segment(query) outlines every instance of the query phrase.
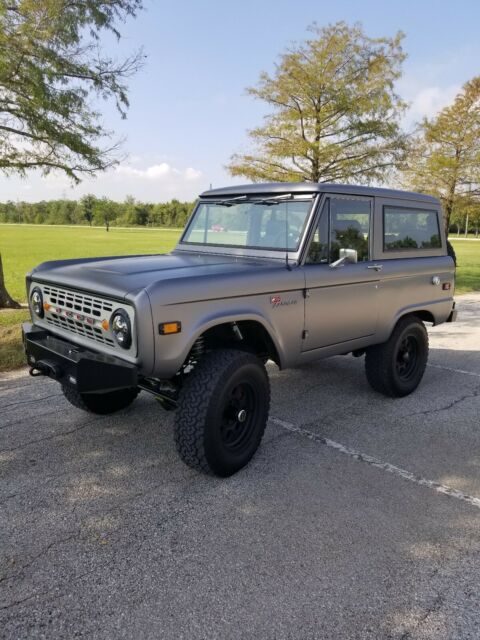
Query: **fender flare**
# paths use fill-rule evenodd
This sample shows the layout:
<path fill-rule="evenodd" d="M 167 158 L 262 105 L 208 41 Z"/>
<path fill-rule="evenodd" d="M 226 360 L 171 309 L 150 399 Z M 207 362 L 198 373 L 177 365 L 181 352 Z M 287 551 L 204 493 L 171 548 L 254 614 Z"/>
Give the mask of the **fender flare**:
<path fill-rule="evenodd" d="M 285 360 L 285 355 L 283 345 L 276 332 L 273 326 L 264 316 L 259 313 L 253 312 L 250 309 L 229 314 L 221 313 L 215 313 L 201 318 L 193 327 L 192 336 L 187 344 L 185 355 L 185 359 L 198 338 L 210 329 L 220 325 L 235 322 L 249 321 L 256 322 L 261 325 L 271 339 L 276 351 L 278 355 L 280 366 L 283 367 Z"/>

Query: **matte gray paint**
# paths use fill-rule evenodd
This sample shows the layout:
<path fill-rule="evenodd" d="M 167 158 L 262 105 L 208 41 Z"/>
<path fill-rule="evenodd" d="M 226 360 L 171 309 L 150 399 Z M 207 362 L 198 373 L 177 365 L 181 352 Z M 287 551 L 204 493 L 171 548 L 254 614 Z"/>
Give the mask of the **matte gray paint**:
<path fill-rule="evenodd" d="M 279 354 L 281 367 L 285 367 L 362 348 L 387 340 L 399 316 L 416 311 L 429 311 L 437 324 L 446 320 L 452 308 L 453 294 L 431 284 L 434 275 L 442 281 L 454 282 L 454 265 L 446 250 L 446 238 L 441 224 L 441 249 L 383 254 L 382 208 L 386 204 L 406 204 L 441 211 L 439 201 L 429 196 L 390 190 L 327 184 L 295 183 L 291 184 L 255 185 L 213 190 L 201 195 L 210 198 L 228 195 L 294 192 L 317 193 L 307 230 L 299 251 L 288 256 L 297 263 L 287 270 L 284 253 L 259 251 L 247 256 L 239 249 L 196 247 L 179 244 L 172 253 L 165 255 L 134 256 L 49 262 L 34 269 L 31 275 L 33 281 L 48 282 L 129 302 L 134 306 L 138 337 L 138 354 L 135 360 L 142 374 L 162 378 L 172 378 L 182 365 L 196 339 L 206 330 L 221 323 L 245 320 L 256 321 L 268 331 Z M 327 265 L 303 265 L 313 228 L 326 197 L 335 195 L 373 198 L 372 260 L 334 269 Z M 181 321 L 181 334 L 160 336 L 157 329 L 159 322 Z M 72 341 L 102 350 L 87 340 L 72 335 Z M 270 299 L 279 295 L 287 305 L 275 306 Z M 381 264 L 381 271 L 366 269 L 371 264 Z M 303 340 L 304 329 L 309 334 Z"/>

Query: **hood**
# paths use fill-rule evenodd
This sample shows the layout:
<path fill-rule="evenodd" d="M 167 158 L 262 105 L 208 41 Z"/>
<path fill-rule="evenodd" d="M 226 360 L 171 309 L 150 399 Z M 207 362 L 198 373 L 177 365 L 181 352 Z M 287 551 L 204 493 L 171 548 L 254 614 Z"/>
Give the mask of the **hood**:
<path fill-rule="evenodd" d="M 206 276 L 224 276 L 229 273 L 238 274 L 255 270 L 262 266 L 273 266 L 271 261 L 224 255 L 213 255 L 182 252 L 168 254 L 146 255 L 53 261 L 43 263 L 32 271 L 31 276 L 34 280 L 92 292 L 111 297 L 121 298 L 165 281 L 169 281 L 170 286 L 175 284 L 172 280 L 198 278 Z"/>

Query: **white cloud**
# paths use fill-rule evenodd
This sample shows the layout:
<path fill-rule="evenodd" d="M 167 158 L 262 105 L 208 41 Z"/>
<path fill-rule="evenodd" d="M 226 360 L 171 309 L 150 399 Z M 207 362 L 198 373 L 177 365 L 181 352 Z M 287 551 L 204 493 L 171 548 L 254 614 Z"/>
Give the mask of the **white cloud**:
<path fill-rule="evenodd" d="M 407 116 L 408 121 L 413 123 L 423 119 L 425 117 L 430 118 L 436 115 L 442 109 L 453 102 L 454 98 L 459 92 L 461 88 L 459 85 L 451 85 L 446 87 L 432 86 L 421 89 L 416 93 L 410 101 L 410 107 Z"/>
<path fill-rule="evenodd" d="M 460 92 L 462 85 L 468 78 L 458 74 L 458 70 L 465 67 L 465 52 L 457 52 L 458 56 L 452 55 L 432 61 L 416 63 L 412 65 L 407 65 L 406 74 L 397 82 L 396 89 L 398 94 L 408 103 L 409 107 L 403 119 L 403 125 L 408 131 L 425 117 L 432 118 L 442 109 L 453 102 L 456 95 Z"/>
<path fill-rule="evenodd" d="M 6 177 L 0 176 L 0 184 L 1 200 L 16 199 L 33 201 L 47 198 L 78 198 L 87 193 L 91 193 L 99 197 L 105 196 L 122 201 L 129 194 L 142 201 L 161 202 L 176 198 L 182 200 L 192 200 L 208 187 L 207 179 L 202 171 L 192 167 L 176 168 L 166 161 L 152 160 L 150 166 L 144 158 L 138 157 L 129 159 L 129 161 L 95 177 L 85 177 L 79 185 L 75 185 L 63 174 L 57 171 L 53 171 L 45 177 L 38 172 L 30 172 L 27 180 L 16 176 Z"/>
<path fill-rule="evenodd" d="M 202 172 L 193 168 L 189 167 L 184 172 L 185 179 L 190 181 L 199 179 L 202 175 Z"/>
<path fill-rule="evenodd" d="M 183 178 L 188 181 L 198 180 L 202 176 L 202 172 L 196 169 L 189 167 L 182 171 L 173 167 L 166 162 L 163 162 L 159 164 L 152 165 L 144 169 L 140 169 L 127 165 L 121 165 L 116 168 L 116 173 L 125 176 L 155 181 L 170 178 Z"/>
<path fill-rule="evenodd" d="M 162 162 L 161 164 L 153 165 L 144 169 L 138 169 L 128 165 L 121 165 L 116 168 L 116 173 L 127 176 L 130 176 L 145 179 L 151 179 L 153 180 L 167 176 L 174 172 L 174 171 L 167 162 Z"/>

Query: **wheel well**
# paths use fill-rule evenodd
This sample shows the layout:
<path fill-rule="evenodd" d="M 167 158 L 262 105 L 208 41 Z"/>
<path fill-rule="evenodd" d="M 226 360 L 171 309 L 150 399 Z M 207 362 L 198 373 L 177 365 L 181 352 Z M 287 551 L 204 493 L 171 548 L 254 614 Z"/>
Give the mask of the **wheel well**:
<path fill-rule="evenodd" d="M 407 316 L 411 316 L 416 317 L 425 322 L 428 322 L 433 324 L 434 326 L 436 323 L 435 318 L 431 312 L 424 310 L 418 310 L 420 311 L 416 311 L 403 315 L 397 320 L 401 320 Z"/>
<path fill-rule="evenodd" d="M 265 327 L 259 322 L 252 320 L 243 320 L 243 321 L 223 323 L 210 328 L 201 335 L 206 349 L 230 348 L 234 348 L 247 351 L 256 355 L 261 358 L 265 358 L 273 360 L 280 367 L 280 360 L 278 352 L 273 341 Z"/>

